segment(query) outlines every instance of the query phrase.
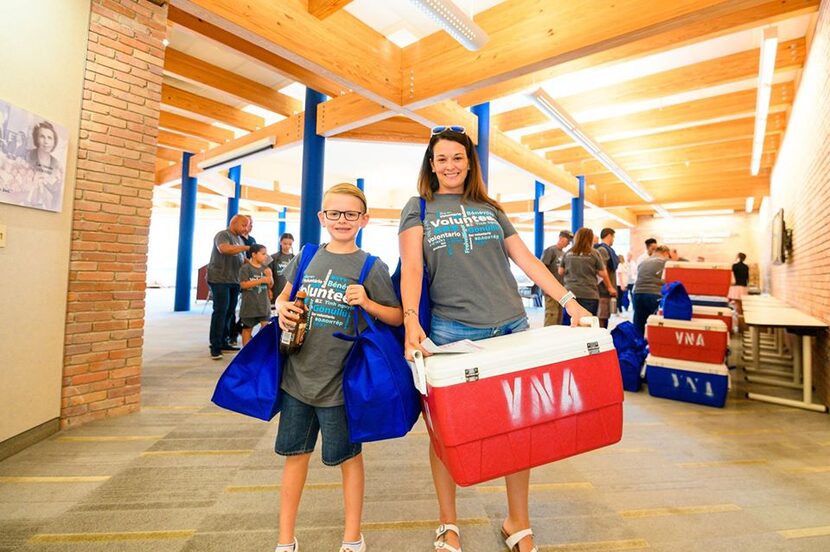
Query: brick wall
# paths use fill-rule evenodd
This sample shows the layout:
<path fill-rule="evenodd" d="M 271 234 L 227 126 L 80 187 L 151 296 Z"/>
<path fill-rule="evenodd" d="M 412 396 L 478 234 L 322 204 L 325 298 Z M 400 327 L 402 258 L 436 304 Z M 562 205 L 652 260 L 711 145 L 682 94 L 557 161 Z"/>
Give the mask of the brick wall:
<path fill-rule="evenodd" d="M 81 116 L 70 260 L 61 411 L 62 427 L 139 410 L 147 248 L 154 179 L 154 168 L 164 51 L 162 42 L 166 34 L 166 7 L 158 7 L 147 0 L 92 0 Z"/>
<path fill-rule="evenodd" d="M 772 176 L 771 214 L 779 208 L 784 208 L 786 227 L 793 230 L 793 248 L 791 257 L 785 265 L 764 267 L 770 276 L 772 293 L 825 322 L 830 322 L 830 240 L 827 236 L 827 229 L 830 224 L 830 126 L 830 1 L 821 3 L 816 29 L 783 142 Z M 814 399 L 826 405 L 830 403 L 830 344 L 826 333 L 818 338 L 814 356 L 814 380 L 817 391 Z"/>

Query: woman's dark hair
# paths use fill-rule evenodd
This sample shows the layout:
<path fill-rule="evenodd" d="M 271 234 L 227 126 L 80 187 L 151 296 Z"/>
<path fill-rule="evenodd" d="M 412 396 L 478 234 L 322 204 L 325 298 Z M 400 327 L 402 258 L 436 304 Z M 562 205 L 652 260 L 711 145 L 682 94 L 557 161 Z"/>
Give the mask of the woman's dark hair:
<path fill-rule="evenodd" d="M 54 139 L 53 146 L 50 152 L 53 152 L 57 146 L 58 142 L 58 136 L 56 131 L 53 125 L 47 121 L 42 122 L 37 124 L 33 127 L 32 136 L 33 143 L 36 149 L 38 145 L 39 134 L 45 130 L 49 130 L 53 135 Z"/>
<path fill-rule="evenodd" d="M 422 161 L 418 179 L 418 194 L 427 201 L 431 201 L 439 186 L 438 179 L 432 169 L 431 161 L 433 161 L 435 144 L 441 140 L 453 141 L 464 146 L 468 162 L 468 170 L 464 185 L 464 191 L 462 195 L 462 201 L 474 201 L 488 204 L 498 210 L 503 212 L 501 205 L 487 195 L 481 172 L 478 155 L 471 139 L 464 133 L 455 132 L 450 130 L 446 130 L 431 137 Z"/>
<path fill-rule="evenodd" d="M 294 236 L 290 233 L 286 232 L 281 235 L 279 239 L 280 242 L 285 239 L 291 239 L 292 241 L 294 240 Z"/>
<path fill-rule="evenodd" d="M 570 252 L 575 255 L 585 255 L 590 254 L 593 249 L 593 242 L 594 236 L 593 232 L 590 228 L 584 227 L 578 230 L 574 238 L 574 244 Z"/>
<path fill-rule="evenodd" d="M 746 256 L 744 253 L 740 252 L 738 253 L 738 257 L 740 261 L 740 262 L 744 262 L 746 258 Z"/>
<path fill-rule="evenodd" d="M 250 247 L 249 251 L 251 255 L 252 255 L 266 248 L 267 247 L 263 244 L 252 244 Z"/>

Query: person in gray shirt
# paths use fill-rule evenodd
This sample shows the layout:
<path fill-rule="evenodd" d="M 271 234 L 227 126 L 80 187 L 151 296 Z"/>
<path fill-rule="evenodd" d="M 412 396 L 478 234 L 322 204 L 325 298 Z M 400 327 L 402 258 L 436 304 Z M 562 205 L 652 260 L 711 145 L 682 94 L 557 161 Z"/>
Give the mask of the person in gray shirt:
<path fill-rule="evenodd" d="M 569 230 L 564 230 L 559 233 L 559 237 L 556 244 L 545 249 L 542 256 L 541 261 L 551 272 L 560 284 L 564 284 L 564 279 L 559 273 L 559 268 L 562 260 L 565 254 L 564 249 L 573 241 L 573 235 Z M 549 295 L 545 294 L 545 315 L 544 326 L 557 325 L 562 324 L 563 310 L 559 302 Z"/>
<path fill-rule="evenodd" d="M 404 315 L 406 357 L 410 359 L 416 349 L 429 356 L 421 344 L 427 337 L 420 323 L 418 310 L 422 291 L 423 271 L 427 269 L 430 282 L 428 293 L 431 303 L 430 340 L 439 345 L 462 339 L 475 340 L 524 330 L 529 327 L 516 281 L 510 270 L 511 259 L 546 293 L 559 301 L 577 321 L 590 314 L 574 300 L 544 265 L 528 249 L 508 219 L 500 204 L 487 195 L 474 145 L 462 126 L 434 127 L 422 161 L 418 179 L 418 197 L 411 198 L 403 208 L 400 219 L 399 236 L 401 260 L 401 293 Z M 439 528 L 435 531 L 435 549 L 460 550 L 460 538 L 455 506 L 456 486 L 448 470 L 430 445 L 430 463 L 439 504 Z M 532 545 L 533 534 L 529 527 L 529 469 L 505 477 L 508 497 L 508 516 L 501 528 L 507 540 L 521 541 L 525 545 Z M 425 203 L 423 221 L 420 206 L 422 199 Z"/>
<path fill-rule="evenodd" d="M 262 328 L 269 322 L 271 309 L 268 294 L 269 289 L 273 282 L 273 274 L 267 264 L 271 259 L 264 245 L 260 244 L 253 244 L 250 251 L 251 257 L 249 261 L 242 266 L 239 272 L 239 278 L 241 290 L 241 304 L 239 316 L 241 328 L 242 346 L 246 345 L 251 340 L 253 328 L 259 324 Z"/>
<path fill-rule="evenodd" d="M 597 283 L 600 278 L 611 296 L 616 296 L 616 290 L 610 280 L 600 253 L 593 247 L 594 235 L 590 228 L 583 227 L 577 231 L 572 249 L 565 255 L 560 272 L 564 277 L 565 287 L 574 294 L 578 302 L 593 315 L 597 314 L 600 296 Z"/>
<path fill-rule="evenodd" d="M 670 249 L 663 245 L 659 245 L 651 256 L 641 262 L 638 266 L 637 280 L 633 292 L 632 300 L 634 312 L 633 317 L 633 324 L 641 335 L 645 335 L 645 328 L 648 317 L 658 311 L 663 281 L 663 274 L 664 266 L 670 255 Z"/>
<path fill-rule="evenodd" d="M 239 349 L 229 343 L 239 292 L 239 271 L 245 260 L 244 253 L 249 250 L 249 246 L 244 244 L 240 236 L 248 224 L 248 219 L 243 215 L 235 215 L 230 222 L 228 228 L 219 232 L 215 235 L 207 272 L 207 281 L 212 293 L 213 309 L 210 325 L 210 352 L 213 359 L 219 361 L 222 357 L 222 351 Z"/>

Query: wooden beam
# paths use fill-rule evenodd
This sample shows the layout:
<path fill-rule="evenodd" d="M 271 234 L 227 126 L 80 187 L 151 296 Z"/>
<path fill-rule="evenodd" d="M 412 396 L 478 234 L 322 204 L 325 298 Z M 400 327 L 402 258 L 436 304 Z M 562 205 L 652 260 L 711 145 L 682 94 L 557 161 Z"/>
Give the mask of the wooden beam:
<path fill-rule="evenodd" d="M 428 128 L 440 125 L 459 125 L 464 127 L 466 133 L 475 144 L 478 140 L 478 117 L 452 100 L 446 100 L 420 109 L 410 116 L 423 124 Z"/>
<path fill-rule="evenodd" d="M 289 116 L 303 110 L 302 102 L 256 82 L 219 67 L 203 61 L 184 53 L 168 47 L 165 54 L 164 71 L 186 80 L 208 86 L 234 96 L 250 103 L 279 114 Z"/>
<path fill-rule="evenodd" d="M 572 114 L 610 104 L 634 102 L 669 96 L 681 93 L 730 83 L 750 79 L 758 76 L 759 54 L 757 48 L 666 71 L 565 97 L 555 99 L 565 110 Z M 805 42 L 803 38 L 792 40 L 778 44 L 776 63 L 776 73 L 799 68 L 803 66 L 805 55 Z"/>
<path fill-rule="evenodd" d="M 172 148 L 194 153 L 208 150 L 211 145 L 206 141 L 162 130 L 159 130 L 158 144 Z"/>
<path fill-rule="evenodd" d="M 679 202 L 699 201 L 723 199 L 725 197 L 736 197 L 761 196 L 769 194 L 769 173 L 755 177 L 750 176 L 748 171 L 732 172 L 706 178 L 702 177 L 690 179 L 677 179 L 651 183 L 646 187 L 654 198 L 654 202 L 662 205 Z M 643 200 L 622 184 L 603 186 L 599 192 L 601 200 L 599 205 L 603 208 L 616 207 L 628 207 L 643 206 Z"/>
<path fill-rule="evenodd" d="M 343 10 L 339 10 L 322 21 L 308 13 L 306 0 L 251 0 L 241 3 L 236 0 L 180 0 L 177 6 L 212 25 L 223 28 L 246 41 L 251 42 L 310 71 L 315 72 L 338 83 L 343 88 L 355 91 L 375 102 L 391 101 L 399 105 L 402 87 L 401 50 L 385 37 Z"/>
<path fill-rule="evenodd" d="M 191 136 L 204 139 L 214 143 L 220 144 L 233 139 L 235 135 L 232 131 L 203 122 L 165 111 L 161 111 L 159 115 L 159 127 Z"/>
<path fill-rule="evenodd" d="M 582 130 L 590 136 L 596 138 L 611 134 L 633 131 L 643 131 L 684 124 L 690 126 L 706 120 L 739 115 L 749 116 L 754 115 L 757 92 L 757 88 L 746 90 L 691 101 L 673 105 L 595 121 L 582 125 Z M 522 143 L 534 149 L 556 147 L 574 142 L 561 129 L 556 128 L 529 134 L 522 137 Z M 770 113 L 784 112 L 792 104 L 794 97 L 793 82 L 774 85 L 771 92 Z"/>
<path fill-rule="evenodd" d="M 604 210 L 613 218 L 624 225 L 629 227 L 633 227 L 637 225 L 637 215 L 629 209 L 622 207 L 615 208 L 609 208 Z"/>
<path fill-rule="evenodd" d="M 515 109 L 495 115 L 491 117 L 491 126 L 499 129 L 505 132 L 548 122 L 551 120 L 534 105 Z"/>
<path fill-rule="evenodd" d="M 243 186 L 241 190 L 240 199 L 248 200 L 288 207 L 300 208 L 300 196 L 283 192 L 252 187 L 250 186 Z"/>
<path fill-rule="evenodd" d="M 406 143 L 427 145 L 430 137 L 429 133 L 423 125 L 406 117 L 396 116 L 386 120 L 343 133 L 338 134 L 336 138 L 362 141 Z"/>
<path fill-rule="evenodd" d="M 162 106 L 167 105 L 198 114 L 243 130 L 252 131 L 264 127 L 265 123 L 263 118 L 199 95 L 162 83 L 161 100 Z"/>
<path fill-rule="evenodd" d="M 156 158 L 179 163 L 182 161 L 182 152 L 177 150 L 167 148 L 158 146 L 156 150 Z"/>
<path fill-rule="evenodd" d="M 742 138 L 752 137 L 754 132 L 754 117 L 734 120 L 663 132 L 659 132 L 638 137 L 602 142 L 603 149 L 621 163 L 626 155 L 639 152 L 689 146 L 698 144 L 722 142 Z M 545 157 L 556 164 L 590 157 L 580 146 L 547 152 Z M 767 126 L 767 134 L 782 133 L 786 123 L 785 113 L 777 113 L 769 116 Z"/>
<path fill-rule="evenodd" d="M 275 70 L 287 78 L 294 80 L 332 97 L 336 97 L 345 92 L 344 87 L 314 71 L 309 70 L 269 51 L 253 43 L 243 39 L 220 27 L 211 24 L 170 4 L 168 11 L 168 20 L 186 31 L 200 35 L 240 53 L 255 61 Z"/>
<path fill-rule="evenodd" d="M 155 176 L 155 184 L 158 185 L 174 182 L 181 182 L 182 172 L 181 163 L 159 170 L 157 170 Z"/>
<path fill-rule="evenodd" d="M 719 209 L 734 209 L 742 212 L 745 208 L 746 197 L 728 197 L 726 198 L 721 198 L 697 201 L 692 201 L 669 203 L 661 203 L 663 207 L 671 211 L 689 211 Z M 649 203 L 637 206 L 633 206 L 628 209 L 637 215 L 646 214 L 652 214 L 654 210 Z"/>
<path fill-rule="evenodd" d="M 317 18 L 322 20 L 328 17 L 337 11 L 349 4 L 353 0 L 308 0 L 308 11 Z"/>
<path fill-rule="evenodd" d="M 671 165 L 720 160 L 751 155 L 753 138 L 742 138 L 737 140 L 715 143 L 637 153 L 620 158 L 620 162 L 628 172 Z M 590 175 L 609 172 L 604 165 L 591 158 L 572 163 L 566 164 L 562 167 L 573 174 Z M 782 138 L 777 134 L 772 134 L 766 137 L 763 152 L 768 153 L 777 152 Z"/>
<path fill-rule="evenodd" d="M 674 179 L 711 178 L 725 172 L 738 172 L 742 170 L 749 175 L 751 156 L 744 156 L 712 161 L 703 161 L 698 163 L 670 165 L 638 170 L 627 170 L 628 174 L 650 192 L 650 181 L 660 181 Z M 611 184 L 619 182 L 616 176 L 609 172 L 586 175 L 586 181 L 596 185 Z M 761 167 L 772 167 L 774 160 L 773 154 L 765 154 L 762 158 Z"/>
<path fill-rule="evenodd" d="M 395 112 L 389 111 L 390 105 L 377 103 L 362 97 L 354 92 L 320 103 L 317 108 L 317 135 L 329 137 L 375 123 L 394 116 Z"/>
<path fill-rule="evenodd" d="M 373 219 L 387 219 L 398 220 L 400 217 L 401 209 L 381 208 L 369 207 L 368 212 L 369 216 Z"/>
<path fill-rule="evenodd" d="M 300 113 L 231 141 L 216 147 L 208 151 L 194 155 L 190 161 L 190 174 L 195 175 L 202 171 L 198 167 L 199 162 L 208 161 L 212 158 L 250 143 L 255 142 L 267 137 L 274 137 L 275 141 L 274 150 L 284 149 L 302 141 L 304 113 Z"/>
<path fill-rule="evenodd" d="M 652 33 L 647 33 L 632 41 L 614 45 L 586 55 L 576 55 L 571 59 L 517 76 L 478 84 L 456 98 L 464 106 L 474 105 L 526 90 L 552 78 L 584 69 L 631 60 L 750 28 L 755 28 L 800 15 L 817 11 L 821 0 L 799 0 L 783 2 L 776 0 L 746 0 L 738 2 L 724 2 L 709 8 L 697 18 L 683 17 L 661 26 Z M 592 5 L 580 4 L 581 10 L 594 10 Z M 569 19 L 583 19 L 580 13 L 574 13 Z M 559 22 L 550 25 L 550 29 L 558 29 Z M 600 25 L 616 19 L 611 17 L 604 20 Z M 647 11 L 651 9 L 640 4 L 638 8 Z"/>

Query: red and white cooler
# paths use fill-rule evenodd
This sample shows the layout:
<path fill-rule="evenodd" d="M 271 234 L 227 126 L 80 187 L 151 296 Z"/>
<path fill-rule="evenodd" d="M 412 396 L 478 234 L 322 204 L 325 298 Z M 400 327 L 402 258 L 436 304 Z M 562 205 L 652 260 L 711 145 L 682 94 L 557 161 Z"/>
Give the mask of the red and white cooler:
<path fill-rule="evenodd" d="M 731 282 L 731 265 L 712 263 L 707 263 L 668 261 L 664 267 L 664 281 L 668 283 L 676 281 L 681 281 L 689 295 L 727 296 Z"/>
<path fill-rule="evenodd" d="M 688 321 L 663 318 L 662 316 L 653 315 L 648 318 L 646 326 L 646 338 L 648 342 L 650 353 L 658 357 L 670 358 L 695 362 L 713 363 L 718 364 L 723 363 L 727 351 L 728 339 L 727 326 L 722 320 L 696 319 Z"/>
<path fill-rule="evenodd" d="M 728 307 L 713 307 L 693 305 L 692 310 L 693 310 L 692 315 L 693 320 L 711 319 L 723 321 L 727 327 L 727 332 L 731 333 L 733 329 L 733 310 Z"/>
<path fill-rule="evenodd" d="M 416 383 L 422 393 L 424 415 L 434 449 L 458 485 L 467 486 L 616 443 L 621 439 L 623 390 L 616 352 L 609 332 L 603 329 L 550 326 L 474 342 L 483 350 L 461 354 L 436 354 L 425 359 L 417 358 L 414 368 Z"/>

